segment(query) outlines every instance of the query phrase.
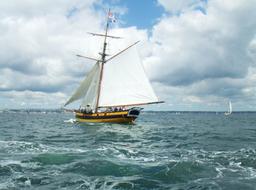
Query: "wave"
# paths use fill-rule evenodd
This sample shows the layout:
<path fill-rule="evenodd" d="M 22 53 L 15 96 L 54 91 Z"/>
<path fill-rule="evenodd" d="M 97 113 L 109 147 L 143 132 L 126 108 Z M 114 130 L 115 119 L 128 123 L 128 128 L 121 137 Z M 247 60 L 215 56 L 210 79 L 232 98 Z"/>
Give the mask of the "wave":
<path fill-rule="evenodd" d="M 64 123 L 73 123 L 71 124 L 78 122 L 76 121 L 78 120 L 74 119 L 70 118 L 72 119 L 64 120 Z"/>
<path fill-rule="evenodd" d="M 0 151 L 1 153 L 16 154 L 22 154 L 20 155 L 27 154 L 32 154 L 51 153 L 83 153 L 88 151 L 87 149 L 73 148 L 59 147 L 42 144 L 34 142 L 18 141 L 0 141 Z"/>

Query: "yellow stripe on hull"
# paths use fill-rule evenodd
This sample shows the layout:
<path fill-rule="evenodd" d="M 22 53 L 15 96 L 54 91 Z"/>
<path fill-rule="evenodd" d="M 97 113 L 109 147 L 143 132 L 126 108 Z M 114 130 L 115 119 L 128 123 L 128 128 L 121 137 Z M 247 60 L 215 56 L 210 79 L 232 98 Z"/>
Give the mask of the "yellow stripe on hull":
<path fill-rule="evenodd" d="M 85 119 L 77 118 L 77 121 L 80 122 L 85 122 L 100 123 L 131 123 L 136 119 L 134 118 L 110 118 L 106 119 L 108 118 L 104 119 Z"/>

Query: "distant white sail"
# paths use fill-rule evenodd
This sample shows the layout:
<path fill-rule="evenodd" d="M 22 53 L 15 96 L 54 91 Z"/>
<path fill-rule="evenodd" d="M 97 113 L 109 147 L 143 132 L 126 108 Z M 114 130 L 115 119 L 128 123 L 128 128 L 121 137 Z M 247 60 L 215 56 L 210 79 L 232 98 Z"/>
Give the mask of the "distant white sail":
<path fill-rule="evenodd" d="M 112 106 L 125 105 L 144 104 L 152 102 L 157 102 L 158 100 L 152 88 L 146 75 L 143 67 L 141 63 L 135 45 L 127 50 L 123 53 L 109 61 L 104 64 L 104 70 L 102 79 L 100 95 L 99 102 L 99 107 L 105 107 Z"/>
<path fill-rule="evenodd" d="M 231 115 L 232 111 L 232 104 L 230 100 L 229 102 L 229 112 Z"/>
<path fill-rule="evenodd" d="M 87 77 L 83 80 L 78 88 L 68 101 L 66 102 L 64 106 L 65 106 L 73 102 L 81 99 L 84 98 L 82 102 L 81 106 L 84 107 L 88 104 L 92 107 L 91 108 L 95 109 L 97 96 L 98 86 L 99 82 L 100 68 L 100 64 L 98 63 L 96 63 L 92 69 L 88 74 Z"/>
<path fill-rule="evenodd" d="M 225 112 L 224 115 L 230 115 L 232 112 L 232 105 L 230 100 L 229 103 L 229 107 L 228 112 Z"/>

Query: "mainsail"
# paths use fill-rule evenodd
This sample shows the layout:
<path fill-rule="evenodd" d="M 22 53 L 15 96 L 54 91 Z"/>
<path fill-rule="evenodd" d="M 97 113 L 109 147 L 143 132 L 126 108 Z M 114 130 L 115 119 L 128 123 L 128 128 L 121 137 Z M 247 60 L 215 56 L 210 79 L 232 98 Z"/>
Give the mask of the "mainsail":
<path fill-rule="evenodd" d="M 140 61 L 139 56 L 135 45 L 118 56 L 112 59 L 104 64 L 104 70 L 102 78 L 101 88 L 99 100 L 99 107 L 106 107 L 128 105 L 145 104 L 159 101 L 155 94 L 144 71 L 144 69 Z"/>

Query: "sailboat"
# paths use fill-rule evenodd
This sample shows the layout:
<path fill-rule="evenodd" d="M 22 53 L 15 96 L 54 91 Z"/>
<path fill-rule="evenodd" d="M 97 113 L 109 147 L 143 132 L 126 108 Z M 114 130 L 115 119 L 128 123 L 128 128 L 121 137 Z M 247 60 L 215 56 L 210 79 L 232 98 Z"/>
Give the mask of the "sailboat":
<path fill-rule="evenodd" d="M 106 53 L 107 45 L 107 38 L 121 39 L 118 37 L 108 35 L 108 31 L 111 20 L 110 16 L 111 14 L 109 9 L 106 26 L 105 34 L 89 33 L 95 36 L 104 37 L 103 48 L 99 59 L 91 58 L 86 56 L 78 55 L 77 56 L 96 61 L 95 64 L 77 89 L 65 104 L 64 107 L 78 100 L 82 99 L 81 104 L 79 109 L 73 111 L 78 122 L 96 122 L 127 123 L 131 123 L 139 116 L 140 112 L 143 108 L 139 107 L 139 106 L 151 104 L 163 103 L 163 101 L 159 101 L 152 88 L 141 63 L 136 48 L 138 41 L 129 46 L 116 54 L 107 58 L 108 54 Z"/>
<path fill-rule="evenodd" d="M 230 100 L 229 103 L 229 108 L 228 112 L 225 112 L 224 115 L 231 115 L 232 111 L 232 104 Z"/>

